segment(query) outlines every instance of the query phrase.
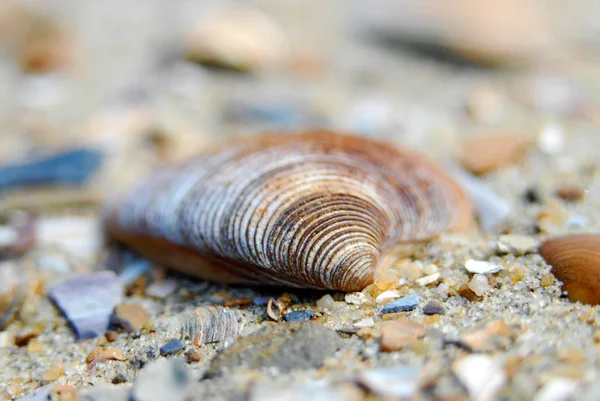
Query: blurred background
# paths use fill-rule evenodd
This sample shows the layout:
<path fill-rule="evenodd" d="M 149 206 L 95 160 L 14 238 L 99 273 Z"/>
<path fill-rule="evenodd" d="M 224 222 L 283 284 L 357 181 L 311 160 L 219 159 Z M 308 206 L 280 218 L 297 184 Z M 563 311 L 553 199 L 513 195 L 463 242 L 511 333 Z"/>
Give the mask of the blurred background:
<path fill-rule="evenodd" d="M 457 160 L 474 173 L 483 175 L 516 162 L 523 150 L 537 150 L 520 169 L 506 175 L 486 177 L 502 191 L 509 180 L 508 199 L 527 190 L 527 177 L 534 177 L 542 188 L 546 178 L 553 186 L 562 175 L 566 181 L 578 181 L 594 163 L 599 143 L 600 95 L 600 4 L 592 0 L 563 1 L 555 0 L 378 0 L 369 2 L 332 0 L 315 2 L 296 0 L 217 1 L 117 0 L 3 0 L 0 6 L 0 167 L 0 208 L 4 211 L 86 205 L 95 208 L 109 195 L 128 186 L 161 164 L 181 161 L 206 148 L 211 142 L 260 132 L 326 128 L 403 143 L 442 160 Z M 496 143 L 465 143 L 466 139 L 494 136 Z"/>

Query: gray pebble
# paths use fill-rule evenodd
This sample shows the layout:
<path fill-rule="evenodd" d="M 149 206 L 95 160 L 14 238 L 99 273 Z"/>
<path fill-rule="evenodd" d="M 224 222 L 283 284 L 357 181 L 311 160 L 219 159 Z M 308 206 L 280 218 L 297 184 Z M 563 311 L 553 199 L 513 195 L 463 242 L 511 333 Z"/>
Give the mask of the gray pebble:
<path fill-rule="evenodd" d="M 423 314 L 428 315 L 440 315 L 444 314 L 444 309 L 438 302 L 434 301 L 429 301 L 423 308 Z"/>
<path fill-rule="evenodd" d="M 161 347 L 160 348 L 160 354 L 163 356 L 170 355 L 178 352 L 184 349 L 185 345 L 182 341 L 178 339 L 172 338 L 165 344 Z"/>
<path fill-rule="evenodd" d="M 306 321 L 310 320 L 313 316 L 314 315 L 312 311 L 308 310 L 297 310 L 289 312 L 288 312 L 283 315 L 284 320 L 290 322 L 299 322 Z"/>
<path fill-rule="evenodd" d="M 389 303 L 382 308 L 381 314 L 392 313 L 407 311 L 412 311 L 418 306 L 419 302 L 419 296 L 415 294 L 410 295 L 406 296 Z"/>

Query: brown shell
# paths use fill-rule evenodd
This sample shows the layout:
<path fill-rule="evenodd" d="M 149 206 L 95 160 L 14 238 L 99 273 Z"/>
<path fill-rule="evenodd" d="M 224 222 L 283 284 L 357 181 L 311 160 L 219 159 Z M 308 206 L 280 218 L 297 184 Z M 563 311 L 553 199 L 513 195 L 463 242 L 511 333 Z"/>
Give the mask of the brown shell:
<path fill-rule="evenodd" d="M 580 234 L 567 236 L 549 240 L 543 243 L 539 249 L 539 253 L 552 268 L 551 272 L 563 283 L 563 291 L 566 291 L 570 300 L 590 304 L 600 304 L 600 234 Z"/>
<path fill-rule="evenodd" d="M 360 290 L 372 282 L 382 254 L 398 242 L 428 239 L 446 230 L 461 230 L 470 224 L 472 217 L 471 204 L 462 189 L 433 162 L 415 152 L 368 139 L 326 132 L 309 132 L 298 134 L 268 134 L 230 143 L 200 156 L 181 166 L 163 169 L 130 192 L 109 209 L 106 222 L 109 234 L 153 260 L 181 271 L 207 279 L 226 283 L 279 285 L 350 291 Z"/>

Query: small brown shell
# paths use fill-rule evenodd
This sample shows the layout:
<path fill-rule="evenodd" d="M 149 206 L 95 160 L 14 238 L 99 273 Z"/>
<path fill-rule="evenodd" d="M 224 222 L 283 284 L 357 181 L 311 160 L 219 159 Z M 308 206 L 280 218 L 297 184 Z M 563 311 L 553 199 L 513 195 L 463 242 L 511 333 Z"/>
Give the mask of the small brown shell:
<path fill-rule="evenodd" d="M 208 306 L 206 307 L 200 307 L 161 319 L 157 323 L 157 332 L 162 333 L 170 337 L 175 337 L 181 339 L 190 339 L 197 345 L 222 341 L 226 339 L 234 338 L 244 329 L 244 320 L 242 315 L 238 310 L 214 306 Z"/>
<path fill-rule="evenodd" d="M 567 236 L 549 240 L 543 243 L 539 249 L 539 253 L 552 268 L 551 272 L 563 283 L 563 291 L 567 292 L 570 300 L 590 304 L 600 304 L 600 234 L 582 234 Z"/>
<path fill-rule="evenodd" d="M 110 208 L 106 221 L 109 233 L 151 259 L 189 274 L 216 281 L 232 283 L 280 285 L 349 291 L 360 290 L 372 283 L 383 254 L 398 242 L 428 239 L 446 230 L 462 230 L 472 221 L 471 203 L 460 187 L 432 161 L 417 153 L 372 140 L 327 132 L 309 132 L 300 134 L 269 134 L 230 143 L 214 151 L 210 151 L 181 166 L 161 170 Z"/>

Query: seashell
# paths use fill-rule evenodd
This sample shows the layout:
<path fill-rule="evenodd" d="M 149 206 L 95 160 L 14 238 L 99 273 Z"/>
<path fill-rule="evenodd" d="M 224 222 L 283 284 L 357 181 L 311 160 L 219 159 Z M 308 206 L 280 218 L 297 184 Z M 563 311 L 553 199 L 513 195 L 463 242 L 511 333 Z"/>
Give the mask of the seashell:
<path fill-rule="evenodd" d="M 563 282 L 563 291 L 567 292 L 568 298 L 572 301 L 577 301 L 587 304 L 600 304 L 600 234 L 578 234 L 548 240 L 541 245 L 539 253 L 552 268 L 551 273 L 558 279 Z"/>
<path fill-rule="evenodd" d="M 279 285 L 350 291 L 358 291 L 372 283 L 377 270 L 382 268 L 385 253 L 400 241 L 414 241 L 428 239 L 446 230 L 463 230 L 472 220 L 471 204 L 461 187 L 431 161 L 417 153 L 372 140 L 326 132 L 309 132 L 285 135 L 268 134 L 231 143 L 202 155 L 186 164 L 160 171 L 107 209 L 106 224 L 109 234 L 153 260 L 186 273 L 210 280 L 233 284 Z"/>
<path fill-rule="evenodd" d="M 171 316 L 159 320 L 156 325 L 157 331 L 171 337 L 182 339 L 190 339 L 197 345 L 222 341 L 226 339 L 234 338 L 244 329 L 244 320 L 242 315 L 238 310 L 215 306 L 210 306 L 206 307 L 200 307 Z"/>

